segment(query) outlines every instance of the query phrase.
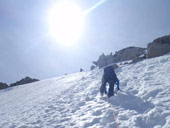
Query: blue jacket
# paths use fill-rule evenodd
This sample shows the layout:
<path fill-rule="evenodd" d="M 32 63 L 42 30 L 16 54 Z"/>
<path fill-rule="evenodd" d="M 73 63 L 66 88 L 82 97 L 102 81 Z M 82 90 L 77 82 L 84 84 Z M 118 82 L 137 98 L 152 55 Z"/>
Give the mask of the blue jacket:
<path fill-rule="evenodd" d="M 105 67 L 104 70 L 104 76 L 103 76 L 106 81 L 113 80 L 114 80 L 114 81 L 117 85 L 117 89 L 119 89 L 119 81 L 113 67 L 111 66 L 107 66 L 109 67 Z"/>

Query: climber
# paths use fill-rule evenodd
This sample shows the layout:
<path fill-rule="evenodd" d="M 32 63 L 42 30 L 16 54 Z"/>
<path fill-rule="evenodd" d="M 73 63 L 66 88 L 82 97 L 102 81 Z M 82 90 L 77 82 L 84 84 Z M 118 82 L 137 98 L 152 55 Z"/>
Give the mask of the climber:
<path fill-rule="evenodd" d="M 114 96 L 114 85 L 116 82 L 117 86 L 117 91 L 120 90 L 119 87 L 119 81 L 116 74 L 115 75 L 114 67 L 112 66 L 108 66 L 104 68 L 104 73 L 102 79 L 102 84 L 100 88 L 100 93 L 102 97 L 104 93 L 107 94 L 108 98 L 112 96 Z M 106 88 L 106 83 L 109 83 L 109 89 L 108 94 Z"/>

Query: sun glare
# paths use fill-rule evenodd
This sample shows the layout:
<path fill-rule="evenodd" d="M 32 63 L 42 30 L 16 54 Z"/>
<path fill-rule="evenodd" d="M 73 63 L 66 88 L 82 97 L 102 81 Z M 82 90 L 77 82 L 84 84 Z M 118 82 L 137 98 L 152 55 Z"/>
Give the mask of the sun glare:
<path fill-rule="evenodd" d="M 59 3 L 57 4 L 51 8 L 49 16 L 49 23 L 50 33 L 57 41 L 59 43 L 63 45 L 72 45 L 77 42 L 77 41 L 80 37 L 82 33 L 83 25 L 83 13 L 82 13 L 80 8 L 75 4 L 71 3 Z"/>

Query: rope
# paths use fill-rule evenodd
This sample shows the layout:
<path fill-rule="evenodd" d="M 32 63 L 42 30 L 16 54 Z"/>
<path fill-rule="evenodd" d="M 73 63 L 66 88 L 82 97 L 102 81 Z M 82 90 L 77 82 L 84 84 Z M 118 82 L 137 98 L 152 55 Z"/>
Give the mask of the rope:
<path fill-rule="evenodd" d="M 115 111 L 113 105 L 110 103 L 109 103 L 111 107 L 111 109 L 113 113 L 114 119 L 116 124 L 116 128 L 119 128 L 118 121 L 116 117 Z"/>
<path fill-rule="evenodd" d="M 116 128 L 119 128 L 118 121 L 116 117 L 115 110 L 113 106 L 109 100 L 109 102 L 110 106 L 113 113 L 114 119 L 116 124 Z M 117 90 L 115 93 L 117 94 Z"/>

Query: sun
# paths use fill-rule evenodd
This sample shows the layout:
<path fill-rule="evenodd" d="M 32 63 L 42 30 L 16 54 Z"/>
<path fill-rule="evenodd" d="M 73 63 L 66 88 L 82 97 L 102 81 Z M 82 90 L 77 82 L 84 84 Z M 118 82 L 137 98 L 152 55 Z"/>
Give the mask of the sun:
<path fill-rule="evenodd" d="M 63 45 L 72 45 L 77 42 L 80 37 L 82 33 L 83 27 L 83 14 L 81 10 L 76 4 L 72 3 L 59 3 L 55 5 L 50 9 L 49 16 L 49 23 L 50 35 L 52 35 L 57 41 L 59 43 Z"/>

